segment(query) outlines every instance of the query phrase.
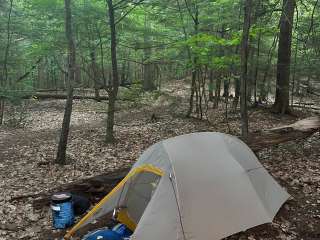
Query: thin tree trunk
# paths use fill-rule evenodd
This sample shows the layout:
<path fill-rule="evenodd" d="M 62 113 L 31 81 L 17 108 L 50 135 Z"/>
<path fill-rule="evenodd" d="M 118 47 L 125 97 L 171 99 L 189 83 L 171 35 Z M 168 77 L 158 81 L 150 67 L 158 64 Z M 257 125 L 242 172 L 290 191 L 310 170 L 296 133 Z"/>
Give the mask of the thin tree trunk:
<path fill-rule="evenodd" d="M 4 124 L 3 123 L 4 117 L 4 109 L 5 105 L 4 102 L 4 97 L 3 99 L 0 95 L 0 125 Z"/>
<path fill-rule="evenodd" d="M 235 112 L 236 112 L 238 106 L 240 95 L 240 88 L 241 82 L 240 84 L 240 79 L 237 75 L 234 80 L 235 90 L 235 95 L 232 105 L 232 111 Z"/>
<path fill-rule="evenodd" d="M 73 36 L 72 21 L 71 4 L 71 0 L 65 0 L 65 23 L 66 35 L 68 42 L 68 72 L 67 91 L 68 91 L 64 115 L 61 132 L 60 139 L 57 152 L 56 163 L 61 164 L 66 164 L 66 155 L 67 145 L 70 127 L 70 123 L 72 111 L 73 97 L 73 84 L 75 80 L 76 55 L 76 51 Z"/>
<path fill-rule="evenodd" d="M 252 0 L 246 0 L 245 2 L 244 17 L 244 21 L 243 32 L 241 48 L 241 96 L 240 100 L 241 110 L 241 125 L 242 137 L 245 139 L 249 138 L 248 137 L 248 123 L 247 102 L 247 87 L 248 71 L 248 67 L 249 45 L 249 36 L 251 21 L 251 16 Z"/>
<path fill-rule="evenodd" d="M 280 31 L 279 42 L 278 55 L 277 72 L 276 91 L 275 102 L 273 106 L 273 112 L 284 114 L 289 112 L 289 92 L 290 70 L 291 54 L 292 32 L 292 28 L 294 15 L 294 11 L 296 3 L 295 0 L 283 0 L 283 11 L 281 16 L 280 25 Z"/>
<path fill-rule="evenodd" d="M 222 80 L 221 77 L 221 73 L 218 74 L 220 75 L 216 77 L 216 82 L 215 95 L 214 108 L 217 108 L 219 106 L 221 91 L 221 84 Z"/>
<path fill-rule="evenodd" d="M 100 94 L 99 92 L 100 86 L 98 78 L 97 66 L 96 61 L 96 54 L 94 49 L 93 49 L 90 54 L 91 56 L 91 62 L 92 74 L 93 72 L 92 77 L 94 82 L 94 86 L 95 96 L 96 101 L 100 102 Z"/>
<path fill-rule="evenodd" d="M 10 4 L 8 16 L 7 27 L 7 42 L 5 50 L 5 54 L 3 64 L 3 70 L 4 70 L 3 74 L 5 78 L 4 77 L 4 82 L 7 83 L 8 79 L 8 65 L 7 67 L 8 61 L 10 48 L 11 42 L 11 18 L 13 6 L 13 0 L 10 0 Z"/>
<path fill-rule="evenodd" d="M 153 71 L 152 66 L 153 68 L 153 64 L 150 61 L 151 54 L 152 52 L 150 46 L 150 42 L 151 40 L 148 31 L 148 29 L 150 29 L 147 18 L 147 16 L 145 13 L 144 24 L 144 58 L 143 63 L 144 61 L 143 70 L 143 87 L 144 91 L 152 91 L 156 90 L 156 87 L 154 83 Z"/>
<path fill-rule="evenodd" d="M 273 56 L 274 50 L 276 47 L 278 40 L 279 35 L 278 34 L 274 37 L 273 42 L 271 48 L 269 49 L 267 66 L 264 72 L 264 74 L 262 82 L 260 86 L 260 91 L 259 102 L 262 102 L 267 100 L 268 90 L 266 84 L 267 86 L 267 79 L 269 75 L 269 72 Z"/>
<path fill-rule="evenodd" d="M 297 36 L 295 49 L 294 62 L 293 68 L 292 81 L 291 98 L 291 106 L 293 106 L 294 102 L 295 85 L 296 76 L 296 72 L 297 58 L 299 46 L 299 37 Z M 296 20 L 295 29 L 297 29 L 299 21 L 299 16 L 298 9 L 296 15 Z"/>
<path fill-rule="evenodd" d="M 191 87 L 190 91 L 189 106 L 186 116 L 189 118 L 193 111 L 194 100 L 194 96 L 196 80 L 196 72 L 194 68 L 193 67 L 192 72 Z M 182 28 L 184 35 L 184 40 L 187 41 L 188 37 L 188 36 L 184 22 L 183 14 L 181 8 L 181 6 L 179 0 L 176 0 L 179 12 L 180 19 L 182 24 Z M 186 48 L 189 61 L 191 62 L 193 61 L 190 48 L 187 46 Z M 185 3 L 187 4 L 186 1 Z"/>
<path fill-rule="evenodd" d="M 254 102 L 256 105 L 257 101 L 257 88 L 258 76 L 259 68 L 260 52 L 261 39 L 262 35 L 261 30 L 259 30 L 258 36 L 257 51 L 256 62 L 255 66 L 254 81 Z"/>
<path fill-rule="evenodd" d="M 197 63 L 198 61 L 196 56 L 192 58 L 191 52 L 190 48 L 187 49 L 188 53 L 188 56 L 193 65 L 192 70 L 192 76 L 190 94 L 189 104 L 189 108 L 186 115 L 188 117 L 190 117 L 193 112 L 194 102 L 194 96 L 196 93 L 196 111 L 198 114 L 198 99 L 197 82 L 197 78 L 198 72 Z M 195 3 L 195 13 L 194 17 L 193 15 L 187 1 L 185 1 L 186 8 L 188 9 L 189 14 L 193 21 L 194 25 L 194 34 L 196 37 L 199 32 L 199 13 L 197 3 Z M 181 21 L 183 22 L 183 18 L 180 5 L 178 0 L 177 1 L 177 2 L 179 9 Z M 185 39 L 186 41 L 187 39 L 187 35 L 185 27 L 183 28 Z"/>
<path fill-rule="evenodd" d="M 105 71 L 104 62 L 104 57 L 103 46 L 102 37 L 100 31 L 97 26 L 97 28 L 96 29 L 99 40 L 100 51 L 101 59 L 101 69 L 103 81 L 103 85 L 102 83 L 104 89 L 107 89 L 107 79 Z"/>
<path fill-rule="evenodd" d="M 109 92 L 108 113 L 107 120 L 106 137 L 105 141 L 109 143 L 114 142 L 115 138 L 114 137 L 114 117 L 116 100 L 118 92 L 119 84 L 118 70 L 117 61 L 117 47 L 115 18 L 114 13 L 114 9 L 112 0 L 107 0 L 108 9 L 109 13 L 109 21 L 111 36 L 111 49 L 112 71 L 112 85 Z"/>
<path fill-rule="evenodd" d="M 247 100 L 250 104 L 252 101 L 252 94 L 254 87 L 254 74 L 255 74 L 254 70 L 254 66 L 255 48 L 254 47 L 250 47 L 254 45 L 253 40 L 252 38 L 249 38 L 249 43 L 250 53 L 248 59 L 248 76 L 247 81 L 248 79 L 247 86 Z"/>
<path fill-rule="evenodd" d="M 13 6 L 13 0 L 10 0 L 10 4 L 8 16 L 7 25 L 7 41 L 5 49 L 5 54 L 3 62 L 3 73 L 0 79 L 1 80 L 0 84 L 0 88 L 3 89 L 8 82 L 8 65 L 7 67 L 8 61 L 10 48 L 11 42 L 11 18 Z M 0 125 L 2 125 L 4 120 L 5 98 L 4 100 L 4 97 L 0 96 Z"/>
<path fill-rule="evenodd" d="M 215 95 L 214 108 L 218 108 L 220 100 L 221 91 L 222 79 L 223 75 L 221 71 L 218 74 L 217 78 L 216 76 L 216 84 Z M 221 32 L 220 36 L 222 40 L 225 36 L 225 27 L 223 24 L 221 27 Z M 222 57 L 225 55 L 224 47 L 220 47 L 219 50 L 219 56 Z M 224 83 L 224 91 L 226 90 L 225 87 L 225 80 Z"/>
<path fill-rule="evenodd" d="M 214 99 L 213 91 L 214 89 L 214 74 L 213 70 L 210 70 L 209 75 L 209 101 L 211 101 L 211 103 Z"/>
<path fill-rule="evenodd" d="M 238 106 L 240 95 L 240 78 L 237 76 L 235 76 L 234 81 L 235 92 L 235 96 L 232 105 L 232 111 L 235 112 L 236 112 Z M 242 17 L 243 1 L 240 1 L 239 13 L 238 18 L 238 24 L 239 22 L 238 28 L 239 33 L 243 27 L 241 24 Z M 237 46 L 235 50 L 235 54 L 239 54 L 239 46 Z"/>

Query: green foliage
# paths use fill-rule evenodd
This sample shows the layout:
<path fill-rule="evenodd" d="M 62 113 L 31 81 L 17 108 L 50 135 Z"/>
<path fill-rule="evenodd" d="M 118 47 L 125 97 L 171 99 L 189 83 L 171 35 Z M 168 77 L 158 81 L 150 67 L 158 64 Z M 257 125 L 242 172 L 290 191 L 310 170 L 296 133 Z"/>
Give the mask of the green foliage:
<path fill-rule="evenodd" d="M 171 79 L 186 75 L 192 69 L 200 68 L 223 72 L 239 70 L 239 53 L 243 15 L 243 1 L 221 0 L 198 0 L 176 1 L 163 0 L 145 1 L 141 4 L 134 7 L 129 1 L 113 0 L 114 4 L 121 3 L 116 10 L 116 20 L 121 19 L 125 14 L 129 13 L 117 26 L 119 72 L 125 66 L 130 65 L 129 78 L 142 78 L 143 64 L 149 63 L 157 66 L 162 79 Z M 10 43 L 8 63 L 8 82 L 1 85 L 0 94 L 14 102 L 21 98 L 23 94 L 33 92 L 35 88 L 61 88 L 65 86 L 63 73 L 66 69 L 67 46 L 66 42 L 64 18 L 64 0 L 15 0 L 11 20 Z M 75 87 L 93 87 L 91 72 L 91 52 L 95 52 L 99 75 L 99 81 L 102 81 L 102 72 L 109 78 L 111 66 L 109 45 L 110 41 L 106 3 L 102 0 L 72 0 L 73 23 L 77 52 L 77 60 L 81 73 L 81 80 Z M 318 74 L 319 68 L 320 25 L 316 23 L 320 15 L 319 6 L 313 11 L 315 1 L 307 1 L 302 4 L 298 2 L 297 9 L 299 14 L 298 23 L 294 24 L 293 51 L 297 47 L 297 70 L 300 75 Z M 257 43 L 260 36 L 259 72 L 266 71 L 270 68 L 275 68 L 276 62 L 276 47 L 271 49 L 274 38 L 279 31 L 279 20 L 281 12 L 273 10 L 281 8 L 281 1 L 258 1 L 253 8 L 252 25 L 250 35 L 250 46 L 254 51 L 249 67 L 254 67 L 256 60 Z M 0 46 L 0 74 L 3 75 L 3 64 L 7 39 L 7 24 L 9 8 L 9 1 L 0 1 Z M 124 95 L 129 98 L 140 99 L 142 92 L 141 84 L 133 84 L 130 90 L 124 89 Z M 16 80 L 31 68 L 40 57 L 46 60 L 38 65 L 30 75 L 17 84 Z M 199 23 L 196 31 L 194 18 L 197 11 Z M 271 67 L 267 64 L 271 53 Z M 135 71 L 140 76 L 132 76 Z M 312 18 L 314 23 L 310 30 Z M 148 51 L 150 56 L 145 57 Z M 186 8 L 186 2 L 190 8 Z"/>
<path fill-rule="evenodd" d="M 212 69 L 223 70 L 229 69 L 231 65 L 237 66 L 239 62 L 239 58 L 237 55 L 231 54 L 233 48 L 238 46 L 240 43 L 240 39 L 238 34 L 234 34 L 230 39 L 221 38 L 214 35 L 203 34 L 199 34 L 189 38 L 184 44 L 189 47 L 193 55 L 196 59 L 196 67 L 200 67 L 203 65 L 205 65 Z M 221 49 L 224 49 L 224 51 L 229 50 L 230 54 L 221 56 Z"/>

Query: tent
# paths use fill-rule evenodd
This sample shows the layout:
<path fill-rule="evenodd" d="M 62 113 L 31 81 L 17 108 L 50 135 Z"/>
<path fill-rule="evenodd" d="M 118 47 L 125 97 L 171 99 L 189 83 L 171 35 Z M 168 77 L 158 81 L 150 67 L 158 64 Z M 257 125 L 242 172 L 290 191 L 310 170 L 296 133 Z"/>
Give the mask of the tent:
<path fill-rule="evenodd" d="M 64 238 L 69 239 L 77 230 L 112 211 L 116 208 L 121 209 L 119 219 L 135 232 L 130 239 L 145 240 L 218 240 L 261 224 L 271 222 L 281 206 L 288 199 L 289 195 L 269 174 L 246 144 L 237 138 L 232 136 L 220 133 L 204 132 L 184 135 L 164 140 L 155 144 L 146 150 L 134 165 L 128 175 L 77 224 L 67 234 Z"/>

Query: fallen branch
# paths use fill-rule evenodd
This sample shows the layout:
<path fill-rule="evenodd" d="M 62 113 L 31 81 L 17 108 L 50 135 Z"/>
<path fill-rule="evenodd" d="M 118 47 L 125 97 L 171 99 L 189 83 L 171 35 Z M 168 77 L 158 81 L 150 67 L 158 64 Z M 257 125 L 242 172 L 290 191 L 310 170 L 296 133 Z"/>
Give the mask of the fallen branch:
<path fill-rule="evenodd" d="M 16 80 L 16 83 L 18 83 L 23 80 L 31 74 L 33 70 L 35 70 L 39 63 L 40 63 L 42 59 L 41 56 L 31 68 L 28 72 L 25 73 Z"/>
<path fill-rule="evenodd" d="M 53 94 L 35 93 L 37 94 L 29 95 L 25 95 L 23 98 L 25 99 L 36 98 L 40 100 L 51 99 L 58 99 L 62 100 L 63 99 L 67 99 L 67 95 L 65 94 Z M 85 96 L 75 95 L 74 94 L 73 99 L 87 99 L 96 100 L 95 96 Z M 108 100 L 108 97 L 102 96 L 100 96 L 99 100 Z"/>

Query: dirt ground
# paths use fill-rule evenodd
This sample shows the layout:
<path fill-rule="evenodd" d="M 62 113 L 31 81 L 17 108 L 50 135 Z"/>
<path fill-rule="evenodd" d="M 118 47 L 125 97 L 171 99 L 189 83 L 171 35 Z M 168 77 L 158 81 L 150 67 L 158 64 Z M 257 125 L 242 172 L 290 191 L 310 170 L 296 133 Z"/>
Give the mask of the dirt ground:
<path fill-rule="evenodd" d="M 223 106 L 218 109 L 210 109 L 208 113 L 210 122 L 183 117 L 187 107 L 187 100 L 179 90 L 169 90 L 164 97 L 146 98 L 140 103 L 121 103 L 116 114 L 116 132 L 117 142 L 111 146 L 104 143 L 105 119 L 106 115 L 105 102 L 98 103 L 94 101 L 75 101 L 68 152 L 69 164 L 65 166 L 58 166 L 53 163 L 63 115 L 64 101 L 50 100 L 38 102 L 34 100 L 29 102 L 26 107 L 26 116 L 23 120 L 23 127 L 0 127 L 0 240 L 19 239 L 43 239 L 43 231 L 53 231 L 51 219 L 50 209 L 46 208 L 38 211 L 34 210 L 32 204 L 34 198 L 30 196 L 19 200 L 11 200 L 17 197 L 32 195 L 49 190 L 62 184 L 100 174 L 106 171 L 131 166 L 145 148 L 162 139 L 186 133 L 201 131 L 217 131 L 239 135 L 239 114 L 230 114 L 228 124 L 225 120 Z M 303 141 L 286 143 L 265 149 L 257 154 L 262 163 L 282 186 L 286 188 L 292 197 L 282 208 L 272 224 L 267 224 L 230 237 L 228 239 L 270 239 L 294 239 L 315 240 L 320 238 L 320 134 L 316 133 L 311 137 Z M 297 121 L 297 117 L 288 116 L 282 117 L 271 114 L 267 109 L 258 108 L 250 110 L 250 130 L 254 131 L 283 125 Z M 158 117 L 154 120 L 150 120 L 152 113 Z M 311 114 L 299 114 L 303 117 Z"/>

